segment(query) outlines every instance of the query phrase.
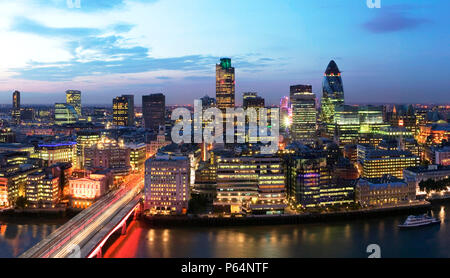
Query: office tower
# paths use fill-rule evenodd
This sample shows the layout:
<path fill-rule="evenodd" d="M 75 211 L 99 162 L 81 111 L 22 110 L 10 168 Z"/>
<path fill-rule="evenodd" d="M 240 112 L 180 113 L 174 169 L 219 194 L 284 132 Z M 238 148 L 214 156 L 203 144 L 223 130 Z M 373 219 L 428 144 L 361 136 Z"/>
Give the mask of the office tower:
<path fill-rule="evenodd" d="M 36 149 L 36 152 L 39 158 L 43 160 L 47 167 L 57 163 L 66 162 L 73 163 L 76 153 L 76 142 L 57 142 L 51 143 L 39 144 Z"/>
<path fill-rule="evenodd" d="M 74 107 L 68 104 L 64 103 L 55 103 L 54 121 L 56 126 L 57 125 L 72 124 L 77 122 L 78 120 L 78 114 L 74 108 Z"/>
<path fill-rule="evenodd" d="M 209 95 L 206 95 L 199 100 L 201 100 L 203 109 L 205 110 L 209 108 L 217 106 L 216 105 L 216 99 L 208 96 Z"/>
<path fill-rule="evenodd" d="M 324 74 L 324 77 L 322 87 L 323 92 L 321 106 L 321 120 L 325 126 L 326 135 L 329 137 L 333 137 L 334 129 L 333 125 L 334 123 L 334 116 L 336 108 L 341 107 L 344 103 L 344 92 L 343 85 L 341 77 L 341 73 L 336 63 L 332 60 L 328 65 Z"/>
<path fill-rule="evenodd" d="M 256 92 L 244 92 L 243 95 L 243 107 L 244 109 L 251 108 L 256 108 L 256 109 L 265 107 L 265 101 L 263 97 L 258 96 Z"/>
<path fill-rule="evenodd" d="M 317 112 L 316 107 L 315 96 L 312 92 L 312 86 L 308 85 L 296 85 L 290 87 L 290 97 L 292 108 L 292 120 L 293 120 L 291 132 L 293 139 L 300 141 L 306 144 L 312 144 L 316 138 L 317 124 Z"/>
<path fill-rule="evenodd" d="M 77 90 L 67 90 L 66 93 L 66 103 L 70 105 L 74 108 L 78 115 L 78 117 L 81 117 L 82 115 L 81 96 L 81 92 Z"/>
<path fill-rule="evenodd" d="M 165 95 L 161 94 L 156 94 L 146 95 L 142 96 L 142 109 L 144 121 L 144 127 L 147 129 L 151 129 L 157 131 L 160 126 L 165 126 Z"/>
<path fill-rule="evenodd" d="M 124 145 L 130 150 L 130 162 L 131 170 L 134 171 L 139 171 L 143 169 L 144 169 L 144 165 L 146 158 L 146 144 L 142 142 L 143 143 L 128 143 Z"/>
<path fill-rule="evenodd" d="M 145 163 L 145 184 L 144 195 L 145 193 L 144 209 L 149 211 L 152 214 L 162 214 L 166 215 L 173 214 L 185 214 L 188 208 L 189 188 L 189 179 L 190 167 L 188 157 L 182 156 L 158 155 L 157 157 L 148 159 Z"/>
<path fill-rule="evenodd" d="M 218 108 L 224 111 L 228 108 L 235 108 L 235 68 L 231 66 L 231 58 L 220 58 L 220 64 L 216 64 L 216 99 Z"/>
<path fill-rule="evenodd" d="M 76 136 L 77 146 L 77 150 L 75 164 L 79 169 L 83 169 L 84 167 L 85 149 L 92 146 L 97 144 L 101 139 L 101 135 L 100 131 L 94 130 L 81 130 L 77 132 Z"/>
<path fill-rule="evenodd" d="M 285 206 L 285 187 L 283 171 L 280 158 L 268 155 L 260 155 L 255 157 L 241 156 L 237 156 L 221 157 L 217 165 L 217 196 L 214 202 L 214 206 L 216 210 L 234 213 L 251 212 L 254 214 L 276 214 L 283 213 Z"/>
<path fill-rule="evenodd" d="M 56 206 L 59 201 L 60 192 L 59 183 L 59 177 L 55 177 L 44 172 L 35 172 L 28 175 L 26 184 L 25 195 L 28 202 L 28 207 L 40 208 L 38 207 L 47 208 L 51 208 Z"/>
<path fill-rule="evenodd" d="M 113 99 L 113 125 L 118 126 L 133 126 L 134 124 L 134 95 L 123 95 L 117 97 Z"/>
<path fill-rule="evenodd" d="M 12 113 L 12 115 L 13 123 L 17 125 L 20 124 L 21 119 L 20 103 L 20 92 L 18 91 L 14 91 L 13 94 Z"/>
<path fill-rule="evenodd" d="M 362 169 L 361 177 L 366 178 L 380 178 L 386 175 L 393 176 L 402 179 L 403 177 L 403 170 L 409 167 L 414 167 L 420 164 L 420 158 L 412 154 L 408 151 L 392 150 L 385 150 L 375 149 L 371 146 L 365 145 L 358 145 L 358 160 L 359 168 Z"/>

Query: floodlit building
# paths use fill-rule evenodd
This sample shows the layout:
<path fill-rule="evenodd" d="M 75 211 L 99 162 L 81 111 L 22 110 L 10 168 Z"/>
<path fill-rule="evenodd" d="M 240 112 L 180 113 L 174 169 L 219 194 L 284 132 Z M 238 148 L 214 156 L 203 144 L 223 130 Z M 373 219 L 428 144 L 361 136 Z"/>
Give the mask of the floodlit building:
<path fill-rule="evenodd" d="M 118 126 L 133 126 L 134 124 L 134 96 L 132 95 L 123 95 L 117 97 L 113 99 L 113 125 Z"/>
<path fill-rule="evenodd" d="M 55 125 L 57 125 L 72 124 L 77 122 L 79 117 L 78 114 L 73 106 L 69 104 L 63 103 L 55 103 L 54 121 Z"/>
<path fill-rule="evenodd" d="M 104 137 L 102 137 L 100 141 L 90 147 L 85 148 L 85 168 L 90 169 L 111 169 L 115 175 L 128 175 L 131 169 L 130 162 L 130 149 L 128 148 L 122 143 L 115 140 Z"/>
<path fill-rule="evenodd" d="M 416 197 L 416 187 L 411 184 L 409 184 L 402 180 L 391 176 L 385 176 L 381 178 L 369 178 L 367 179 L 363 178 L 359 180 L 356 190 L 356 201 L 363 206 L 382 206 L 391 205 L 406 204 L 415 201 Z"/>
<path fill-rule="evenodd" d="M 283 213 L 286 206 L 285 200 L 286 198 L 284 176 L 280 158 L 273 156 L 258 155 L 251 157 L 243 156 L 223 157 L 217 160 L 217 195 L 214 201 L 214 207 L 219 211 L 234 213 L 250 212 L 254 214 L 278 214 Z"/>
<path fill-rule="evenodd" d="M 231 58 L 221 58 L 220 63 L 216 65 L 216 97 L 217 107 L 222 110 L 225 111 L 226 108 L 235 108 L 235 68 L 231 66 Z"/>
<path fill-rule="evenodd" d="M 358 145 L 358 163 L 361 170 L 361 177 L 366 178 L 380 178 L 386 175 L 390 175 L 402 179 L 403 177 L 403 170 L 407 168 L 416 166 L 420 164 L 420 158 L 412 154 L 408 151 L 390 150 L 383 150 L 375 149 L 370 146 Z"/>
<path fill-rule="evenodd" d="M 76 142 L 57 142 L 53 143 L 39 144 L 37 148 L 36 147 L 36 152 L 39 158 L 45 161 L 46 165 L 50 166 L 57 163 L 64 162 L 68 162 L 73 163 L 75 158 L 76 152 Z"/>
<path fill-rule="evenodd" d="M 28 202 L 29 207 L 36 208 L 49 208 L 54 207 L 59 201 L 60 192 L 59 177 L 55 177 L 47 174 L 43 172 L 36 172 L 28 175 L 27 179 L 26 188 L 26 192 L 25 196 Z"/>
<path fill-rule="evenodd" d="M 84 177 L 77 178 L 75 177 L 69 179 L 69 186 L 70 206 L 77 208 L 85 208 L 89 206 L 97 199 L 104 195 L 107 191 L 109 186 L 108 181 L 107 175 L 97 174 L 89 174 Z"/>
<path fill-rule="evenodd" d="M 316 100 L 315 96 L 312 92 L 312 85 L 296 85 L 290 87 L 290 99 L 292 107 L 292 126 L 291 130 L 292 136 L 294 140 L 298 140 L 304 143 L 308 144 L 312 144 L 316 138 L 317 126 L 317 117 Z"/>
<path fill-rule="evenodd" d="M 190 167 L 188 158 L 184 156 L 159 155 L 154 158 L 148 159 L 145 164 L 145 193 L 144 209 L 148 211 L 151 214 L 161 214 L 165 215 L 172 214 L 185 214 L 188 208 Z"/>
<path fill-rule="evenodd" d="M 81 96 L 81 91 L 75 90 L 67 90 L 66 93 L 66 103 L 74 108 L 77 113 L 78 117 L 81 117 L 82 115 Z"/>

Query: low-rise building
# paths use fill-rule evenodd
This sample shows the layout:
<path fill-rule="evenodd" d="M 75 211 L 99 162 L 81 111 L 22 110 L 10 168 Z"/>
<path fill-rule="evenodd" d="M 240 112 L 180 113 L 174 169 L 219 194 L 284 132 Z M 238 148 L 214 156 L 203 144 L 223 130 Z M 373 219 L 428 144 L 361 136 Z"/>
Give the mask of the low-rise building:
<path fill-rule="evenodd" d="M 108 178 L 106 175 L 98 174 L 88 174 L 84 177 L 76 177 L 69 179 L 69 185 L 70 205 L 75 208 L 85 208 L 91 205 L 94 201 L 102 196 L 106 193 L 109 186 L 108 183 Z"/>
<path fill-rule="evenodd" d="M 416 187 L 407 183 L 403 180 L 392 176 L 385 176 L 381 178 L 361 178 L 358 182 L 356 189 L 356 201 L 363 206 L 384 206 L 406 204 L 415 201 L 416 197 Z"/>
<path fill-rule="evenodd" d="M 425 191 L 421 191 L 419 186 L 420 182 L 424 181 L 431 180 L 437 181 L 449 178 L 450 176 L 450 166 L 436 165 L 430 165 L 426 166 L 409 167 L 404 170 L 404 175 L 405 181 L 416 189 L 416 194 L 421 197 L 427 194 Z"/>

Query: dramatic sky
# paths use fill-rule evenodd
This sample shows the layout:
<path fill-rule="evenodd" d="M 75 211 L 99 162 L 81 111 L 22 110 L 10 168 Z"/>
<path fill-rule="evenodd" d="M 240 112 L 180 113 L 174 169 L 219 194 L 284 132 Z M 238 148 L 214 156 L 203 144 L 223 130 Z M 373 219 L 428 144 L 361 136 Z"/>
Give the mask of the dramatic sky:
<path fill-rule="evenodd" d="M 0 104 L 10 103 L 12 91 L 22 91 L 22 104 L 52 103 L 63 101 L 65 89 L 78 89 L 83 91 L 83 104 L 110 104 L 112 97 L 122 94 L 136 94 L 135 103 L 140 104 L 142 94 L 164 92 L 168 104 L 193 103 L 193 99 L 208 94 L 215 97 L 215 64 L 220 57 L 230 57 L 236 69 L 236 99 L 240 104 L 243 91 L 258 91 L 270 104 L 278 102 L 280 97 L 289 93 L 289 86 L 296 84 L 311 84 L 315 93 L 320 97 L 323 73 L 329 61 L 334 58 L 342 72 L 347 103 L 386 102 L 392 103 L 431 102 L 450 102 L 450 50 L 449 21 L 450 0 L 421 1 L 417 0 L 381 0 L 381 8 L 368 8 L 365 0 L 109 0 L 81 0 L 81 8 L 76 8 L 76 0 L 0 0 Z"/>

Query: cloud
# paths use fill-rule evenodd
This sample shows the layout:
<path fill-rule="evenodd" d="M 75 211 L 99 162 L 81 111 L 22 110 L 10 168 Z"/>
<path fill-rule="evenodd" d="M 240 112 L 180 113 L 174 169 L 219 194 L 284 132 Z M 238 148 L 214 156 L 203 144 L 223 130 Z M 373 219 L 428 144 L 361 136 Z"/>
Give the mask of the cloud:
<path fill-rule="evenodd" d="M 80 8 L 75 8 L 76 0 L 35 0 L 35 2 L 41 6 L 48 6 L 60 9 L 64 9 L 69 10 L 76 12 L 94 12 L 110 10 L 120 8 L 124 8 L 129 2 L 133 2 L 152 3 L 158 0 L 80 0 Z M 74 5 L 68 5 L 69 1 Z"/>
<path fill-rule="evenodd" d="M 49 27 L 41 24 L 37 22 L 24 17 L 15 17 L 9 30 L 24 33 L 34 34 L 42 36 L 57 37 L 75 37 L 96 35 L 100 34 L 100 30 L 95 28 L 61 28 Z"/>
<path fill-rule="evenodd" d="M 189 71 L 211 71 L 220 57 L 208 55 L 189 55 L 177 57 L 155 58 L 150 56 L 150 49 L 146 47 L 135 45 L 122 35 L 132 29 L 133 25 L 122 23 L 114 25 L 103 30 L 94 28 L 63 28 L 49 27 L 29 19 L 21 17 L 16 19 L 12 29 L 17 32 L 21 32 L 53 38 L 63 37 L 65 49 L 70 54 L 71 58 L 67 60 L 56 62 L 43 62 L 31 61 L 24 67 L 11 69 L 14 78 L 45 81 L 68 81 L 80 76 L 98 76 L 116 74 L 126 74 L 168 70 Z M 234 63 L 239 69 L 256 71 L 263 67 L 276 61 L 275 59 L 246 54 L 233 58 Z M 156 79 L 167 80 L 169 76 L 163 76 Z"/>
<path fill-rule="evenodd" d="M 387 33 L 398 32 L 417 28 L 422 25 L 430 22 L 430 19 L 418 18 L 414 17 L 408 14 L 408 10 L 412 10 L 410 6 L 389 6 L 378 9 L 377 14 L 374 18 L 367 22 L 363 24 L 363 28 L 372 33 Z"/>

